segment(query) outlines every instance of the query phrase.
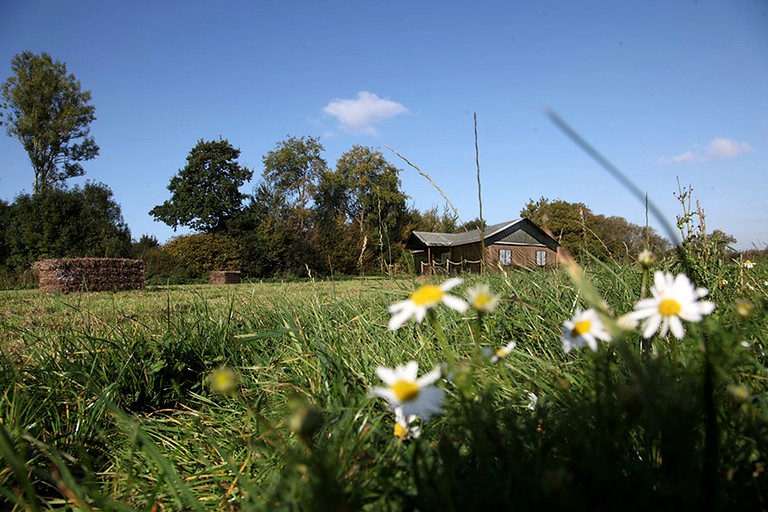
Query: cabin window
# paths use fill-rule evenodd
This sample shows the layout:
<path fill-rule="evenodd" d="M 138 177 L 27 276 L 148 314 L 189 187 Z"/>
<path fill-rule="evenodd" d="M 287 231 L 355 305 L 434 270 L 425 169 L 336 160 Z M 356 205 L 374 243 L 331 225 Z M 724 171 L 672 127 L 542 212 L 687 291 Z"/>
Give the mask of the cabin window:
<path fill-rule="evenodd" d="M 547 252 L 543 250 L 537 250 L 536 253 L 536 262 L 537 266 L 543 267 L 546 266 L 547 262 Z"/>
<path fill-rule="evenodd" d="M 502 265 L 512 265 L 512 249 L 499 249 L 499 263 Z"/>

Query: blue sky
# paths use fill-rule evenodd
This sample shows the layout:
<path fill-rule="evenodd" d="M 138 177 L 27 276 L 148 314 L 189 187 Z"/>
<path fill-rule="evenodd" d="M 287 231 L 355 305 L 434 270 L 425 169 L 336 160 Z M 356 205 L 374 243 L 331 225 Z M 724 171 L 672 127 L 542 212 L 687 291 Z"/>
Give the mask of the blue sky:
<path fill-rule="evenodd" d="M 766 247 L 768 235 L 768 4 L 764 0 L 539 1 L 207 1 L 8 1 L 0 2 L 0 81 L 8 78 L 12 56 L 22 51 L 47 52 L 65 64 L 91 94 L 97 117 L 91 128 L 101 154 L 85 165 L 86 179 L 106 183 L 113 191 L 134 238 L 150 233 L 163 242 L 178 233 L 151 218 L 147 211 L 169 198 L 168 183 L 197 141 L 224 138 L 242 150 L 240 163 L 255 170 L 249 193 L 262 172 L 262 156 L 288 136 L 320 136 L 330 166 L 356 143 L 378 149 L 401 170 L 403 190 L 421 211 L 445 204 L 437 189 L 386 147 L 390 146 L 432 177 L 467 221 L 478 216 L 473 114 L 477 113 L 484 216 L 491 224 L 516 218 L 528 200 L 543 197 L 587 204 L 595 213 L 622 216 L 637 224 L 645 224 L 645 207 L 548 120 L 544 109 L 552 109 L 644 190 L 673 224 L 682 210 L 674 195 L 680 184 L 691 187 L 705 212 L 708 231 L 721 228 L 738 239 L 738 248 Z M 0 198 L 9 201 L 32 188 L 33 172 L 19 141 L 0 134 Z"/>

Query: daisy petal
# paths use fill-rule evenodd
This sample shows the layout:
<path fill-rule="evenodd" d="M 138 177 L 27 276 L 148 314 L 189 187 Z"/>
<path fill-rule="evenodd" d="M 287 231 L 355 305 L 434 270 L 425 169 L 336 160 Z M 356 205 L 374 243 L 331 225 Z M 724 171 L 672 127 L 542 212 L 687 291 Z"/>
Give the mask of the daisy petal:
<path fill-rule="evenodd" d="M 466 312 L 469 306 L 465 301 L 454 296 L 450 295 L 445 295 L 442 299 L 443 304 L 452 309 L 458 312 L 462 313 Z"/>

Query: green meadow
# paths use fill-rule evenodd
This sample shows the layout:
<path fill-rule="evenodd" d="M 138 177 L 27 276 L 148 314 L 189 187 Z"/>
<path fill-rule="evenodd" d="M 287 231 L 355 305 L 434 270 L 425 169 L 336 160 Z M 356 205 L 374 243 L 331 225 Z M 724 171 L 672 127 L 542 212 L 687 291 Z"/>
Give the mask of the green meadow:
<path fill-rule="evenodd" d="M 594 264 L 583 271 L 574 265 L 556 270 L 492 272 L 468 276 L 448 293 L 461 298 L 474 286 L 485 283 L 500 300 L 494 310 L 483 314 L 436 305 L 421 323 L 410 320 L 394 331 L 388 328 L 390 305 L 407 299 L 422 285 L 441 285 L 448 277 L 389 279 L 312 280 L 216 286 L 158 286 L 135 292 L 46 295 L 34 290 L 0 291 L 0 380 L 0 508 L 7 510 L 636 510 L 768 510 L 768 323 L 766 319 L 768 275 L 762 262 L 748 269 L 735 260 L 696 270 L 697 285 L 707 288 L 715 310 L 698 321 L 684 321 L 685 336 L 642 336 L 641 327 L 621 327 L 617 320 L 650 294 L 654 270 L 683 271 L 672 257 L 647 270 L 639 264 Z M 442 375 L 433 385 L 445 393 L 438 415 L 413 421 L 420 435 L 395 436 L 395 415 L 384 399 L 370 395 L 372 388 L 383 385 L 376 367 L 393 368 L 417 360 L 420 376 L 438 367 Z M 614 340 L 563 352 L 563 323 L 589 307 L 598 309 Z M 491 356 L 514 340 L 517 344 L 507 355 Z"/>

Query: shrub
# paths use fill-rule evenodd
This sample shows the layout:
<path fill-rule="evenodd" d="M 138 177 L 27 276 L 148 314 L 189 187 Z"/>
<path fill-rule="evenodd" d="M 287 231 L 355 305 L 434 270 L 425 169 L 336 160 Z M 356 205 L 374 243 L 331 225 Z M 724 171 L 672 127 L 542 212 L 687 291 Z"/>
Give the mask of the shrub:
<path fill-rule="evenodd" d="M 217 234 L 196 234 L 173 238 L 163 247 L 163 251 L 177 262 L 180 267 L 186 270 L 194 277 L 202 277 L 212 270 L 238 270 L 240 265 L 240 253 L 241 249 L 239 241 L 229 236 Z"/>

